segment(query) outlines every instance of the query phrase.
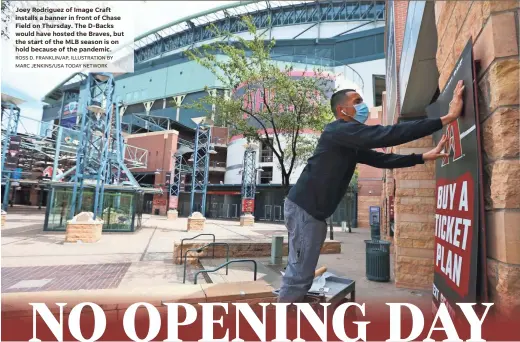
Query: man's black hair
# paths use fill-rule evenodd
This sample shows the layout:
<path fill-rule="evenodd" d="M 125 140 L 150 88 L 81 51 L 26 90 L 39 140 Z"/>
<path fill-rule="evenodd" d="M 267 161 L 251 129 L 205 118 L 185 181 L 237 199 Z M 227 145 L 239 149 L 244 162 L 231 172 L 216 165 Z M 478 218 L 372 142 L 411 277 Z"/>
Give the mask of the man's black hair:
<path fill-rule="evenodd" d="M 336 108 L 338 104 L 342 102 L 349 92 L 356 92 L 356 90 L 352 89 L 344 89 L 334 93 L 331 97 L 330 103 L 332 112 L 334 113 L 335 117 L 337 117 L 339 113 L 336 113 Z"/>

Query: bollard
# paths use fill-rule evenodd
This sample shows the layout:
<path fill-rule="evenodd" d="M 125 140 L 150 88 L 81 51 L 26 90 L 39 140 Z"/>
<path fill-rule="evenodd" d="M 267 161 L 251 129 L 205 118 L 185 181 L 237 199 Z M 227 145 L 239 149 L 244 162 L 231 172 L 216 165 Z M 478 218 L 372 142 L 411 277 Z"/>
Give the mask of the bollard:
<path fill-rule="evenodd" d="M 342 232 L 346 232 L 346 222 L 344 221 L 341 222 Z"/>
<path fill-rule="evenodd" d="M 284 236 L 273 236 L 272 242 L 271 253 L 271 264 L 276 265 L 281 264 L 283 259 L 283 244 Z"/>

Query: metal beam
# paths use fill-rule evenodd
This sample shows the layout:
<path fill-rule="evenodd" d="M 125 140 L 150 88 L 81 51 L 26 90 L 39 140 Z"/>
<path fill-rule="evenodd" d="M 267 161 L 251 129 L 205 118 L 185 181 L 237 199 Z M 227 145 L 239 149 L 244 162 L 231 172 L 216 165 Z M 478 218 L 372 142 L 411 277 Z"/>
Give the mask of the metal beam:
<path fill-rule="evenodd" d="M 209 169 L 209 155 L 211 139 L 211 127 L 203 123 L 198 123 L 196 131 L 195 145 L 193 155 L 192 182 L 190 204 L 190 216 L 195 210 L 195 194 L 199 192 L 202 196 L 200 207 L 200 211 L 202 215 L 205 215 L 205 206 L 207 189 L 207 185 Z"/>
<path fill-rule="evenodd" d="M 6 170 L 6 162 L 9 146 L 11 142 L 11 137 L 16 136 L 18 131 L 18 127 L 20 120 L 20 110 L 14 103 L 1 103 L 1 119 L 5 126 L 3 130 L 3 138 L 1 164 L 2 178 L 5 178 L 4 195 L 2 206 L 3 211 L 7 211 L 9 199 L 10 185 L 11 174 L 12 170 Z M 19 154 L 19 150 L 15 152 Z"/>
<path fill-rule="evenodd" d="M 129 114 L 124 116 L 123 115 L 123 120 L 126 123 L 134 125 L 150 131 L 162 131 L 166 129 L 162 127 L 140 117 L 134 114 Z"/>

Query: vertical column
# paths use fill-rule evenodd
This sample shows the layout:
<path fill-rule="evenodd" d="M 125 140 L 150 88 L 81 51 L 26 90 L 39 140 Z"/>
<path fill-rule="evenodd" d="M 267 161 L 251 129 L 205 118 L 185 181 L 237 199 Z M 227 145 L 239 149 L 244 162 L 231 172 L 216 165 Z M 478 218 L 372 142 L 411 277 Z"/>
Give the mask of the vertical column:
<path fill-rule="evenodd" d="M 242 173 L 242 214 L 240 218 L 240 226 L 254 226 L 254 206 L 256 187 L 256 151 L 253 146 L 246 146 L 244 153 L 244 157 Z"/>
<path fill-rule="evenodd" d="M 4 195 L 3 199 L 2 208 L 5 212 L 7 209 L 9 201 L 9 194 L 11 185 L 10 181 L 11 175 L 11 170 L 6 170 L 6 163 L 8 150 L 10 150 L 11 138 L 17 134 L 18 125 L 20 117 L 20 109 L 13 104 L 6 104 L 2 103 L 2 121 L 7 121 L 3 145 L 2 146 L 2 158 L 1 163 L 2 178 L 5 178 Z M 15 149 L 19 149 L 19 142 L 18 144 Z M 13 147 L 13 152 L 19 153 L 17 152 Z"/>
<path fill-rule="evenodd" d="M 183 159 L 182 152 L 177 151 L 179 152 L 173 156 L 174 161 L 174 165 L 173 178 L 172 176 L 169 197 L 169 209 L 167 215 L 168 220 L 174 220 L 178 218 L 178 202 L 180 193 L 182 170 L 182 163 Z"/>
<path fill-rule="evenodd" d="M 435 164 L 430 162 L 410 168 L 394 169 L 396 183 L 395 206 L 395 282 L 397 287 L 430 289 L 433 282 L 434 266 L 435 197 Z M 397 147 L 394 152 L 399 154 L 424 153 L 434 146 L 432 137 L 427 137 Z"/>

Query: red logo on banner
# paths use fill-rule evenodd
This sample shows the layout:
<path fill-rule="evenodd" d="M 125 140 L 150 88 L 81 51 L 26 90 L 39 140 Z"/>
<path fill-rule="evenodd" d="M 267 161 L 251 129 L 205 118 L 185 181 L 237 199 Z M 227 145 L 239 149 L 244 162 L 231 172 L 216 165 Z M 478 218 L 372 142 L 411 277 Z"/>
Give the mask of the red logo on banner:
<path fill-rule="evenodd" d="M 463 157 L 461 140 L 459 124 L 458 120 L 453 121 L 455 122 L 450 123 L 447 127 L 446 131 L 446 135 L 448 139 L 448 148 L 446 152 L 450 155 L 443 158 L 441 166 L 446 166 L 450 161 L 450 156 L 455 161 Z M 450 154 L 453 152 L 453 155 Z"/>
<path fill-rule="evenodd" d="M 468 172 L 458 178 L 453 180 L 441 179 L 437 181 L 437 190 L 435 222 L 435 272 L 443 277 L 448 286 L 462 297 L 467 296 L 471 277 L 470 273 L 472 260 L 472 237 L 475 223 L 474 218 L 474 184 L 472 174 Z"/>
<path fill-rule="evenodd" d="M 247 213 L 253 213 L 254 211 L 254 199 L 243 199 L 242 202 L 242 212 Z"/>

